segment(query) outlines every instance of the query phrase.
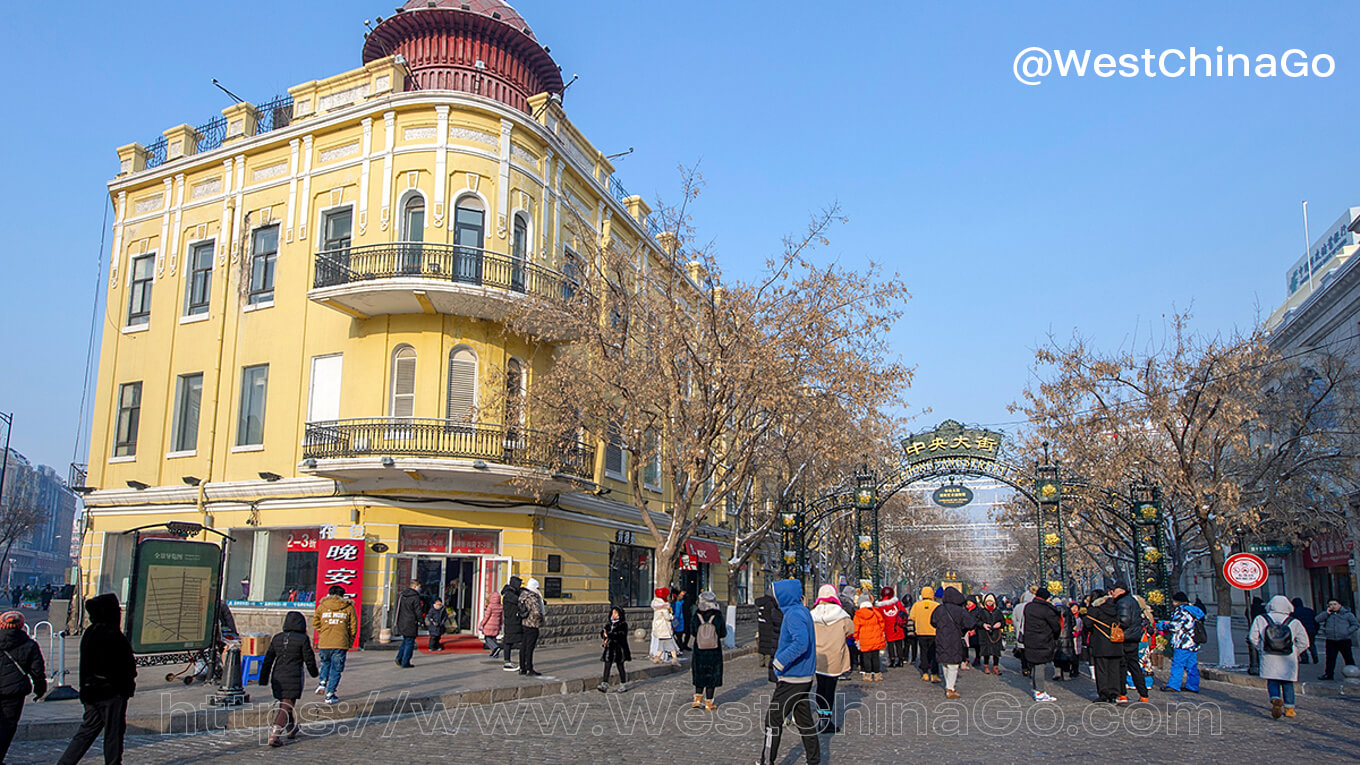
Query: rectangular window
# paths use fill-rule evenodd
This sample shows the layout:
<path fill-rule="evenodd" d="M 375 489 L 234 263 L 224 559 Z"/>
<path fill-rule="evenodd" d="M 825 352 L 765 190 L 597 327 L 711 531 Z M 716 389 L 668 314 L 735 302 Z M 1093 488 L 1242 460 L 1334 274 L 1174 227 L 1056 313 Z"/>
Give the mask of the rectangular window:
<path fill-rule="evenodd" d="M 258 229 L 252 235 L 250 288 L 248 296 L 248 304 L 253 305 L 272 302 L 274 298 L 275 273 L 278 250 L 279 226 L 278 224 Z"/>
<path fill-rule="evenodd" d="M 626 607 L 638 607 L 648 605 L 652 596 L 652 549 L 623 544 L 610 543 L 610 565 L 609 598 L 611 604 Z"/>
<path fill-rule="evenodd" d="M 259 365 L 245 368 L 243 372 L 236 445 L 240 446 L 263 445 L 266 399 L 268 376 L 268 365 Z"/>
<path fill-rule="evenodd" d="M 177 378 L 175 406 L 173 420 L 173 431 L 172 446 L 174 452 L 187 452 L 196 451 L 203 376 L 201 372 L 193 374 L 181 375 Z"/>
<path fill-rule="evenodd" d="M 624 456 L 622 438 L 617 426 L 610 424 L 607 444 L 605 450 L 605 474 L 622 480 L 624 468 Z"/>
<path fill-rule="evenodd" d="M 205 242 L 193 245 L 190 251 L 188 267 L 188 280 L 186 294 L 185 316 L 206 314 L 209 310 L 214 249 L 214 242 Z"/>
<path fill-rule="evenodd" d="M 123 383 L 119 388 L 114 457 L 135 456 L 139 425 L 142 382 Z"/>
<path fill-rule="evenodd" d="M 154 253 L 135 257 L 131 263 L 130 285 L 127 326 L 148 325 L 151 308 L 152 290 L 154 278 Z"/>
<path fill-rule="evenodd" d="M 322 251 L 328 252 L 336 250 L 344 250 L 349 248 L 351 243 L 352 219 L 352 208 L 346 208 L 341 210 L 336 210 L 325 213 L 323 217 L 323 232 Z"/>
<path fill-rule="evenodd" d="M 661 459 L 659 442 L 653 433 L 649 433 L 647 437 L 647 449 L 651 454 L 644 466 L 643 475 L 643 484 L 649 488 L 660 489 Z"/>

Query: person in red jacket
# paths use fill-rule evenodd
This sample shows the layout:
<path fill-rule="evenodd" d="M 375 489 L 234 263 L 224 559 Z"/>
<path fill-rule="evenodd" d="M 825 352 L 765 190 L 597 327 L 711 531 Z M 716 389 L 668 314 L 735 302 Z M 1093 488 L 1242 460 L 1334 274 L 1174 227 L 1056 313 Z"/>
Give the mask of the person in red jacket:
<path fill-rule="evenodd" d="M 905 641 L 905 624 L 907 616 L 906 610 L 896 596 L 891 586 L 885 586 L 880 589 L 879 598 L 874 607 L 883 617 L 884 629 L 889 661 L 887 667 L 892 668 L 903 666 L 906 660 Z"/>

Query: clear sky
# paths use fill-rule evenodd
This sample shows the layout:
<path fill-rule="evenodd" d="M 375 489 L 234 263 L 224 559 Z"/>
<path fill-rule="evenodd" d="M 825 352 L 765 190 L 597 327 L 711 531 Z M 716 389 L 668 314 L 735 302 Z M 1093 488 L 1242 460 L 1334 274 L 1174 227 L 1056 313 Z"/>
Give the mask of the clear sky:
<path fill-rule="evenodd" d="M 728 3 L 522 0 L 514 3 L 574 83 L 565 97 L 568 114 L 606 154 L 636 148 L 617 168 L 629 190 L 650 197 L 674 195 L 678 165 L 701 161 L 708 185 L 695 217 L 733 274 L 748 274 L 815 210 L 837 201 L 851 222 L 836 229 L 827 255 L 856 266 L 872 259 L 904 275 L 914 295 L 893 344 L 919 372 L 907 397 L 926 425 L 947 418 L 993 425 L 1016 419 L 1006 411 L 1028 379 L 1033 348 L 1051 332 L 1064 337 L 1077 330 L 1104 346 L 1116 345 L 1175 308 L 1193 307 L 1200 329 L 1246 327 L 1283 300 L 1286 269 L 1304 252 L 1301 200 L 1308 199 L 1315 235 L 1360 198 L 1354 179 L 1360 53 L 1354 43 L 1354 6 L 1348 3 L 1206 2 L 855 2 L 746 0 Z M 295 84 L 358 66 L 364 19 L 392 13 L 394 0 L 260 1 L 199 4 L 76 0 L 63 3 L 15 3 L 6 9 L 6 118 L 0 121 L 2 279 L 0 409 L 17 415 L 13 445 L 32 459 L 65 469 L 75 441 L 90 314 L 108 180 L 116 171 L 115 147 L 134 141 L 148 143 L 173 124 L 205 122 L 230 103 L 211 78 L 257 104 Z M 1013 77 L 1013 59 L 1027 46 L 1128 53 L 1220 46 L 1253 56 L 1295 48 L 1333 56 L 1336 71 L 1329 78 L 1055 78 L 1027 87 Z"/>

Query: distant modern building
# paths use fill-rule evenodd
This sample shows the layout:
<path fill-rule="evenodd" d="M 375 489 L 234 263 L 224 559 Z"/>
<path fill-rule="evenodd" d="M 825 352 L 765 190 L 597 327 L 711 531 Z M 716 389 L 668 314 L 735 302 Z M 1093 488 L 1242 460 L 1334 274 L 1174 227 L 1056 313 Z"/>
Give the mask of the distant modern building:
<path fill-rule="evenodd" d="M 1351 257 L 1360 247 L 1360 207 L 1351 207 L 1312 244 L 1307 255 L 1294 264 L 1287 275 L 1288 290 L 1285 302 L 1273 312 L 1267 324 L 1271 347 L 1285 354 L 1321 347 L 1348 356 L 1352 364 L 1360 364 L 1360 263 L 1360 258 Z M 1249 550 L 1262 555 L 1271 569 L 1270 593 L 1284 592 L 1303 597 L 1319 607 L 1333 596 L 1349 607 L 1355 608 L 1356 574 L 1356 530 L 1320 535 L 1300 547 L 1283 544 L 1249 545 Z M 1347 498 L 1353 508 L 1360 507 L 1360 496 Z"/>
<path fill-rule="evenodd" d="M 72 563 L 71 549 L 74 518 L 77 504 L 76 497 L 56 471 L 45 465 L 34 465 L 18 451 L 10 449 L 6 463 L 2 503 L 6 508 L 28 506 L 40 509 L 42 521 L 34 530 L 16 542 L 10 550 L 4 578 L 0 585 L 65 583 L 67 570 Z"/>

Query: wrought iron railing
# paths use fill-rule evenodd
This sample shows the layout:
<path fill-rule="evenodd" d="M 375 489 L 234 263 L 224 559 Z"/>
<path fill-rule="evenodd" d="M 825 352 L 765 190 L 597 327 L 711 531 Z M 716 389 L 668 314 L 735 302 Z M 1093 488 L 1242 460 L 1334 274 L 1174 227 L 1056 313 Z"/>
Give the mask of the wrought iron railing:
<path fill-rule="evenodd" d="M 67 486 L 72 488 L 85 486 L 88 472 L 88 463 L 70 463 Z"/>
<path fill-rule="evenodd" d="M 381 279 L 420 278 L 491 287 L 543 297 L 560 297 L 564 295 L 562 276 L 556 272 L 532 263 L 482 249 L 454 245 L 417 242 L 398 242 L 385 244 L 357 246 L 319 252 L 316 258 L 314 288 L 323 288 Z"/>
<path fill-rule="evenodd" d="M 502 425 L 437 419 L 382 417 L 306 423 L 303 459 L 349 458 L 371 456 L 399 456 L 480 460 L 490 463 L 549 469 L 587 479 L 593 479 L 595 448 L 591 445 L 578 441 L 574 434 L 555 437 L 547 433 L 520 428 L 508 428 Z"/>
<path fill-rule="evenodd" d="M 626 204 L 626 200 L 632 195 L 626 189 L 619 180 L 616 175 L 610 175 L 608 179 L 608 188 L 614 198 L 622 204 Z"/>
<path fill-rule="evenodd" d="M 256 136 L 291 124 L 293 111 L 293 98 L 284 94 L 256 107 Z M 218 116 L 194 128 L 200 137 L 193 153 L 204 152 L 221 147 L 226 140 L 228 124 L 226 117 Z M 167 160 L 168 141 L 162 136 L 147 146 L 148 154 L 145 167 L 151 169 L 161 165 Z"/>

